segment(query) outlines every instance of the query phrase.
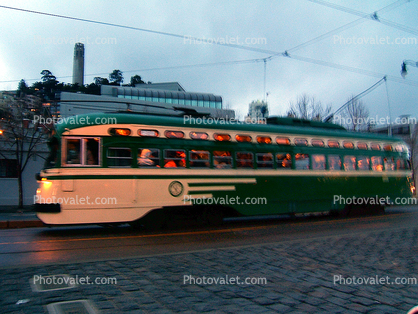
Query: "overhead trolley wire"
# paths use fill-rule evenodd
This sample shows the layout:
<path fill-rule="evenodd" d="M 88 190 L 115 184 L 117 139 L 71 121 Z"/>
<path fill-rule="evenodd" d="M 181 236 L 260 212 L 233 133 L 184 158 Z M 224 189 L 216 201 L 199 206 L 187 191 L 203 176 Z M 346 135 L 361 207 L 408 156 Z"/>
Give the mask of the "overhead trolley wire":
<path fill-rule="evenodd" d="M 211 41 L 206 43 L 241 49 L 270 54 L 270 56 L 265 58 L 240 60 L 201 64 L 173 66 L 167 67 L 143 69 L 132 71 L 125 71 L 125 73 L 133 72 L 188 68 L 238 64 L 248 63 L 252 63 L 270 60 L 275 57 L 286 57 L 297 60 L 310 63 L 334 68 L 375 77 L 382 77 L 384 74 L 329 62 L 290 54 L 289 52 L 297 50 L 330 36 L 335 33 L 353 26 L 366 18 L 370 15 L 362 13 L 362 18 L 342 26 L 336 29 L 283 52 L 279 52 L 270 50 L 255 48 L 241 45 L 229 44 Z M 103 25 L 122 28 L 151 33 L 185 39 L 184 35 L 175 34 L 171 33 L 111 23 L 79 18 L 68 16 L 49 13 L 6 6 L 0 5 L 0 8 L 15 10 L 30 13 L 43 15 L 60 18 Z M 393 76 L 385 75 L 390 80 L 409 85 L 418 86 L 418 82 L 410 80 L 401 79 Z M 394 8 L 412 0 L 399 0 L 375 12 L 384 12 Z M 321 0 L 307 0 L 321 4 L 330 4 Z M 21 80 L 12 80 L 10 81 L 0 81 L 2 83 L 17 82 Z M 187 37 L 196 40 L 206 41 L 204 39 L 194 37 Z M 103 75 L 101 74 L 86 74 L 86 76 Z M 354 10 L 346 9 L 353 13 L 358 12 Z M 333 5 L 337 8 L 341 8 L 341 6 Z M 56 78 L 69 78 L 70 76 Z M 28 79 L 28 81 L 36 80 L 38 79 Z"/>
<path fill-rule="evenodd" d="M 418 86 L 418 82 L 416 81 L 408 80 L 396 77 L 396 76 L 387 75 L 380 73 L 362 69 L 344 65 L 337 64 L 327 61 L 318 60 L 310 58 L 294 55 L 288 54 L 286 56 L 292 59 L 314 64 L 325 66 L 342 70 L 374 77 L 380 77 L 385 76 L 389 80 L 414 86 Z"/>
<path fill-rule="evenodd" d="M 285 50 L 289 52 L 295 51 L 320 41 L 342 31 L 358 25 L 364 22 L 369 19 L 377 13 L 382 13 L 387 12 L 409 1 L 407 0 L 399 0 L 372 13 L 367 14 L 362 12 L 350 9 L 334 4 L 329 3 L 321 0 L 306 0 L 308 1 L 319 4 L 331 7 L 332 8 L 360 16 L 360 18 L 339 27 L 333 30 L 321 35 L 306 42 L 298 45 L 290 49 Z M 418 34 L 418 30 L 415 30 L 416 34 Z"/>
<path fill-rule="evenodd" d="M 99 21 L 68 16 L 64 15 L 55 14 L 32 10 L 25 9 L 0 5 L 0 8 L 3 8 L 13 10 L 41 15 L 66 19 L 71 20 L 84 22 L 114 27 L 144 32 L 161 35 L 184 39 L 192 40 L 206 43 L 240 49 L 248 50 L 262 53 L 273 54 L 276 52 L 269 50 L 251 47 L 243 45 L 227 43 L 223 41 L 217 41 L 201 38 L 160 31 L 124 25 L 113 23 Z"/>
<path fill-rule="evenodd" d="M 414 35 L 418 35 L 418 30 L 389 20 L 379 17 L 376 13 L 384 13 L 397 7 L 403 4 L 408 3 L 415 0 L 400 0 L 393 3 L 385 7 L 370 14 L 348 8 L 335 4 L 320 0 L 306 0 L 318 4 L 325 6 L 347 13 L 361 17 L 361 19 L 366 19 L 370 20 L 375 21 L 388 26 Z"/>

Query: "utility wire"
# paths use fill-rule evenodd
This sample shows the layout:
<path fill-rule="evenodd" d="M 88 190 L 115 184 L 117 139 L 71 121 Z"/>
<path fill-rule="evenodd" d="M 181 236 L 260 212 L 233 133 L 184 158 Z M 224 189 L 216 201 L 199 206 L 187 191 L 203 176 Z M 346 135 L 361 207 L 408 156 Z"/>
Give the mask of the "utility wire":
<path fill-rule="evenodd" d="M 93 20 L 89 19 L 78 18 L 64 15 L 61 15 L 19 8 L 0 5 L 0 8 L 19 11 L 29 13 L 42 15 L 84 22 L 127 29 L 145 32 L 155 34 L 173 37 L 178 38 L 185 40 L 189 40 L 197 42 L 201 42 L 209 44 L 231 47 L 232 48 L 247 50 L 252 51 L 269 54 L 273 54 L 277 52 L 274 51 L 252 47 L 236 44 L 227 43 L 224 41 L 212 39 L 208 39 L 196 37 L 177 34 L 159 31 L 136 27 L 118 24 Z"/>
<path fill-rule="evenodd" d="M 339 27 L 322 35 L 321 35 L 306 42 L 298 45 L 290 49 L 285 50 L 288 52 L 293 52 L 309 45 L 313 44 L 333 35 L 342 31 L 358 25 L 366 21 L 366 19 L 371 19 L 371 16 L 375 16 L 376 12 L 382 13 L 387 12 L 405 3 L 410 1 L 406 0 L 399 0 L 389 5 L 378 10 L 373 13 L 368 14 L 358 11 L 347 8 L 320 0 L 306 0 L 308 1 L 319 4 L 331 7 L 332 8 L 360 16 L 360 18 Z"/>
<path fill-rule="evenodd" d="M 400 83 L 404 83 L 408 85 L 418 86 L 418 81 L 407 80 L 393 76 L 371 71 L 353 67 L 334 63 L 326 61 L 318 60 L 310 58 L 295 55 L 287 54 L 286 56 L 292 59 L 314 64 L 325 66 L 342 70 L 350 72 L 357 73 L 368 76 L 379 77 L 386 76 L 387 79 L 393 81 Z"/>
<path fill-rule="evenodd" d="M 289 51 L 293 51 L 315 42 L 328 36 L 335 31 L 344 29 L 350 23 L 327 33 L 295 47 L 283 52 L 254 48 L 240 45 L 226 44 L 211 41 L 210 43 L 219 45 L 271 54 L 270 56 L 266 58 L 231 61 L 213 63 L 189 65 L 144 69 L 132 71 L 125 71 L 126 73 L 133 72 L 162 70 L 212 66 L 236 64 L 244 63 L 265 62 L 275 57 L 288 57 L 297 60 L 352 72 L 375 77 L 382 77 L 384 74 L 338 64 L 289 54 Z M 25 12 L 67 19 L 103 25 L 116 27 L 140 31 L 180 38 L 185 39 L 184 35 L 170 33 L 117 24 L 78 18 L 67 16 L 48 13 L 5 6 L 0 5 L 0 8 L 15 10 Z M 418 82 L 402 79 L 392 76 L 387 76 L 388 79 L 401 83 L 416 86 L 418 86 Z M 405 2 L 410 2 L 407 0 L 399 0 L 375 12 L 386 11 L 402 4 Z M 14 80 L 10 81 L 0 81 L 0 83 L 5 83 L 18 82 L 21 80 Z M 205 41 L 206 40 L 195 37 L 188 37 L 193 39 Z M 309 0 L 307 1 L 320 2 L 326 2 L 318 0 Z M 100 74 L 87 74 L 86 76 L 102 75 Z M 66 76 L 58 78 L 68 78 L 72 76 Z M 362 19 L 360 19 L 353 22 L 354 23 Z M 28 79 L 31 80 L 38 80 L 36 79 Z"/>
<path fill-rule="evenodd" d="M 397 1 L 386 7 L 371 14 L 367 14 L 363 12 L 348 8 L 321 0 L 306 0 L 318 4 L 325 6 L 347 13 L 361 17 L 361 19 L 366 19 L 378 22 L 396 29 L 404 31 L 410 33 L 414 35 L 418 35 L 418 30 L 386 19 L 380 18 L 376 13 L 384 13 L 397 7 L 405 3 L 411 2 L 414 0 L 401 0 Z"/>
<path fill-rule="evenodd" d="M 332 3 L 326 1 L 320 0 L 306 0 L 315 3 L 335 9 L 341 11 L 355 15 L 365 18 L 367 18 L 371 15 L 366 13 L 356 10 Z M 398 0 L 374 12 L 376 12 L 385 13 L 390 11 L 399 6 L 404 4 L 408 2 L 412 2 L 414 0 Z"/>
<path fill-rule="evenodd" d="M 418 86 L 418 82 L 411 80 L 399 78 L 395 76 L 386 75 L 382 73 L 367 70 L 349 66 L 333 63 L 326 61 L 318 60 L 310 58 L 295 55 L 291 54 L 281 55 L 291 59 L 328 67 L 373 77 L 381 77 L 386 76 L 388 80 L 395 81 L 395 82 L 409 85 L 414 86 Z M 131 71 L 123 71 L 123 73 L 153 71 L 175 69 L 216 66 L 229 65 L 241 64 L 250 63 L 263 62 L 265 58 L 258 59 L 254 59 L 231 61 L 212 63 L 206 63 L 190 65 L 185 65 L 165 67 L 147 68 Z M 13 80 L 9 81 L 0 81 L 0 83 L 7 83 L 18 82 L 21 80 Z M 86 74 L 86 76 L 93 76 L 107 74 L 109 73 L 98 73 L 96 74 Z M 67 78 L 71 78 L 73 76 L 65 76 L 61 77 L 57 77 L 57 79 Z M 35 81 L 39 79 L 28 79 L 24 81 Z"/>
<path fill-rule="evenodd" d="M 340 32 L 360 24 L 366 21 L 366 19 L 373 15 L 376 16 L 377 12 L 384 13 L 389 11 L 409 1 L 407 0 L 399 0 L 392 3 L 374 12 L 374 14 L 367 14 L 340 6 L 336 5 L 320 0 L 307 0 L 312 2 L 329 6 L 337 9 L 346 10 L 347 12 L 361 16 L 360 18 L 319 36 L 312 39 L 306 42 L 289 49 L 282 53 L 277 53 L 272 55 L 266 59 L 266 61 L 276 57 L 283 56 L 289 57 L 289 53 L 298 50 L 315 43 Z M 377 76 L 380 77 L 381 73 Z M 307 62 L 311 61 L 305 60 Z"/>
<path fill-rule="evenodd" d="M 283 54 L 281 56 L 296 60 L 318 65 L 324 66 L 337 69 L 360 74 L 373 77 L 381 77 L 386 76 L 388 80 L 396 82 L 413 86 L 418 86 L 418 82 L 411 80 L 399 78 L 395 76 L 386 75 L 382 73 L 367 70 L 349 66 L 334 63 L 300 56 L 291 54 Z M 262 62 L 266 58 L 262 58 L 258 59 L 254 59 L 231 61 L 212 63 L 206 63 L 190 65 L 185 65 L 165 67 L 147 68 L 131 71 L 125 71 L 122 73 L 153 71 L 175 69 L 216 66 L 240 64 Z M 21 80 L 13 80 L 9 81 L 0 81 L 0 83 L 7 83 L 18 82 Z M 106 74 L 108 73 L 99 73 L 95 74 L 86 74 L 86 76 L 93 76 Z M 61 77 L 57 77 L 57 79 L 67 78 L 71 78 L 73 76 L 65 76 Z M 28 79 L 24 81 L 35 81 L 39 79 Z"/>

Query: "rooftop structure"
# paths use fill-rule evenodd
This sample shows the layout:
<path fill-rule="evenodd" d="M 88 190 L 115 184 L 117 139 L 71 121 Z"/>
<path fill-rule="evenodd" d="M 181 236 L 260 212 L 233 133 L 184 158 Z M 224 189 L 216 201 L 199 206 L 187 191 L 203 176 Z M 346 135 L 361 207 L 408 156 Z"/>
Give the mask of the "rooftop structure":
<path fill-rule="evenodd" d="M 96 95 L 61 92 L 60 112 L 62 117 L 66 117 L 78 114 L 97 112 L 122 111 L 127 110 L 135 112 L 150 113 L 164 115 L 172 115 L 176 112 L 195 112 L 199 114 L 206 114 L 213 117 L 234 118 L 235 114 L 233 110 L 226 110 L 222 108 L 222 97 L 209 93 L 186 92 L 182 86 L 176 82 L 169 83 L 145 84 L 140 84 L 135 87 L 104 85 L 101 86 L 101 95 Z"/>

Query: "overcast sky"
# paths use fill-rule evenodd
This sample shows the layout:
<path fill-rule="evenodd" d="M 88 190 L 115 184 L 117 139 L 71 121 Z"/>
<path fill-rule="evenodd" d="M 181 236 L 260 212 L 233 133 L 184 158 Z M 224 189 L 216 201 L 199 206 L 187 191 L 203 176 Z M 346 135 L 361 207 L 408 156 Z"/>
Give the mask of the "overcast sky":
<path fill-rule="evenodd" d="M 153 31 L 149 32 L 91 23 L 13 10 L 0 7 L 0 90 L 16 89 L 19 79 L 25 79 L 29 85 L 40 79 L 42 70 L 48 69 L 62 82 L 71 82 L 74 42 L 85 43 L 85 84 L 91 83 L 96 76 L 106 77 L 116 68 L 124 73 L 125 83 L 129 83 L 130 77 L 138 73 L 144 81 L 159 82 L 178 81 L 187 91 L 212 93 L 223 97 L 223 102 L 237 111 L 238 117 L 243 118 L 251 101 L 264 98 L 264 61 L 266 57 L 266 91 L 271 115 L 285 115 L 291 101 L 295 102 L 304 93 L 317 99 L 335 110 L 345 103 L 349 96 L 359 94 L 387 75 L 387 90 L 384 83 L 362 99 L 372 116 L 387 117 L 391 110 L 392 119 L 403 114 L 418 116 L 418 67 L 408 67 L 408 74 L 405 80 L 400 75 L 402 60 L 418 61 L 418 1 L 402 1 L 326 0 L 331 4 L 338 5 L 341 10 L 325 6 L 323 1 L 293 0 L 273 1 L 137 1 L 76 1 L 38 1 L 0 0 L 0 6 L 5 6 L 121 25 Z M 190 40 L 188 36 L 245 46 L 249 49 L 231 47 Z M 360 12 L 371 13 L 376 12 L 380 22 L 355 15 Z M 301 45 L 338 28 L 339 30 L 305 45 Z M 193 66 L 213 63 L 222 63 L 217 65 Z M 176 37 L 155 32 L 181 35 Z M 287 50 L 290 58 L 282 55 Z"/>

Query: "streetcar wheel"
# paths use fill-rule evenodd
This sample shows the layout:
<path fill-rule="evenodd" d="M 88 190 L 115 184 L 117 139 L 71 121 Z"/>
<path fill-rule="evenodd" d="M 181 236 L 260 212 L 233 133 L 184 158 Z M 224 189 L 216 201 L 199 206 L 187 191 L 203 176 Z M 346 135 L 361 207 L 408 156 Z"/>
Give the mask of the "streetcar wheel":
<path fill-rule="evenodd" d="M 385 211 L 385 207 L 382 205 L 371 205 L 366 207 L 366 213 L 370 215 L 379 215 L 384 213 Z"/>
<path fill-rule="evenodd" d="M 347 205 L 339 214 L 343 217 L 357 217 L 371 215 L 379 215 L 384 213 L 385 209 L 383 205 L 356 205 L 358 206 Z"/>
<path fill-rule="evenodd" d="M 143 223 L 142 224 L 144 229 L 149 230 L 160 230 L 166 227 L 166 217 L 163 210 L 155 210 L 145 216 L 145 217 L 139 220 Z"/>
<path fill-rule="evenodd" d="M 343 210 L 339 211 L 339 216 L 342 217 L 349 217 L 352 213 L 351 208 L 352 210 L 352 206 L 350 205 L 346 205 Z"/>
<path fill-rule="evenodd" d="M 143 227 L 142 223 L 138 220 L 130 222 L 129 221 L 129 225 L 134 229 L 140 230 L 144 228 Z"/>
<path fill-rule="evenodd" d="M 207 208 L 205 212 L 205 220 L 207 224 L 213 226 L 217 226 L 222 225 L 224 216 L 224 214 L 221 208 L 218 208 L 215 207 L 211 208 Z"/>
<path fill-rule="evenodd" d="M 104 224 L 97 224 L 100 226 L 104 228 L 115 228 L 119 227 L 124 223 L 106 223 Z"/>

